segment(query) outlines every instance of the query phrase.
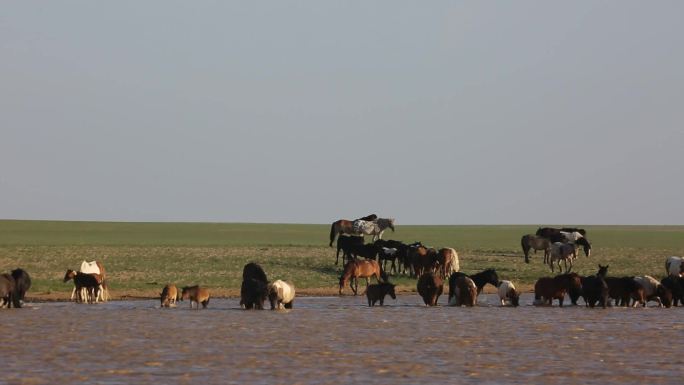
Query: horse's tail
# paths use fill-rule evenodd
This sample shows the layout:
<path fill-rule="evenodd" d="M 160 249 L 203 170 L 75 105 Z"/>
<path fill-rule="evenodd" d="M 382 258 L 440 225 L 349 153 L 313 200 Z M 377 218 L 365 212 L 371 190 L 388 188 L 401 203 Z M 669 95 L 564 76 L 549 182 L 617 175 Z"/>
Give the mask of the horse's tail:
<path fill-rule="evenodd" d="M 330 242 L 329 246 L 332 247 L 333 247 L 333 242 L 335 238 L 336 232 L 336 224 L 340 221 L 337 221 L 332 223 L 330 233 Z"/>

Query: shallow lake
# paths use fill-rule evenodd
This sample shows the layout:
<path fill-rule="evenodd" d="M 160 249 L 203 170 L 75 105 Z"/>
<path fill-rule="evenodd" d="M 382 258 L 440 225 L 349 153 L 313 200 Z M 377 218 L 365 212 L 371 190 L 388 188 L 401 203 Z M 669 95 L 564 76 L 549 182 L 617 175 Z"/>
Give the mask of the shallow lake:
<path fill-rule="evenodd" d="M 384 307 L 369 308 L 363 296 L 297 298 L 292 311 L 240 311 L 237 299 L 212 299 L 206 310 L 190 310 L 187 301 L 172 309 L 160 309 L 158 301 L 120 301 L 94 305 L 67 303 L 33 303 L 22 309 L 1 309 L 0 315 L 3 325 L 3 347 L 0 357 L 3 367 L 0 384 L 52 384 L 56 383 L 109 384 L 331 384 L 349 383 L 372 384 L 464 383 L 516 384 L 552 383 L 559 384 L 670 384 L 681 383 L 684 372 L 684 308 L 590 309 L 583 307 L 533 307 L 531 295 L 522 296 L 519 308 L 500 308 L 494 295 L 483 295 L 477 308 L 425 307 L 418 296 L 404 295 L 395 300 L 387 298 Z"/>

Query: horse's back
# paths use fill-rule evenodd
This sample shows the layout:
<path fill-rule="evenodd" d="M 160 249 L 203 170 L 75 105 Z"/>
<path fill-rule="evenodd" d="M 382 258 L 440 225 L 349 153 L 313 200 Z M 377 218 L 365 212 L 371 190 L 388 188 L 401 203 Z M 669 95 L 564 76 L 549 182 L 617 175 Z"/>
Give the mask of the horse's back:
<path fill-rule="evenodd" d="M 94 261 L 88 262 L 84 260 L 81 265 L 79 271 L 79 272 L 88 274 L 91 273 L 97 274 L 101 274 L 101 270 L 99 265 L 97 261 Z"/>

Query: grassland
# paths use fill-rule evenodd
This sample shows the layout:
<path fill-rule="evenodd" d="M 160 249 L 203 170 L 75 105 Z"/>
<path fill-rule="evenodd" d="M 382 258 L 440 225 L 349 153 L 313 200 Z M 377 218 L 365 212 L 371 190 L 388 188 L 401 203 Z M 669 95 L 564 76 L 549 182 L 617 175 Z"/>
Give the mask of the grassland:
<path fill-rule="evenodd" d="M 81 261 L 97 259 L 105 264 L 113 292 L 116 297 L 155 297 L 163 285 L 170 282 L 182 285 L 198 283 L 210 287 L 217 295 L 238 295 L 242 266 L 251 260 L 260 263 L 271 277 L 292 280 L 300 293 L 317 294 L 334 294 L 341 268 L 334 265 L 334 250 L 328 247 L 329 225 L 263 224 L 66 222 L 46 221 L 18 221 L 0 220 L 0 273 L 21 266 L 31 274 L 33 285 L 30 295 L 41 300 L 67 298 L 72 286 L 61 281 L 66 268 L 77 268 Z M 387 232 L 384 238 L 411 241 L 419 240 L 428 245 L 453 247 L 459 251 L 462 272 L 472 273 L 488 267 L 496 268 L 502 278 L 511 279 L 527 290 L 539 276 L 549 275 L 548 267 L 541 264 L 541 254 L 534 256 L 530 264 L 524 264 L 519 243 L 521 235 L 536 231 L 536 226 L 398 226 L 395 233 Z M 684 226 L 585 226 L 593 245 L 592 257 L 588 258 L 581 255 L 574 270 L 584 275 L 594 273 L 598 262 L 610 265 L 609 275 L 649 274 L 658 277 L 663 276 L 665 256 L 684 254 Z M 392 279 L 406 291 L 415 288 L 415 280 L 400 277 Z"/>

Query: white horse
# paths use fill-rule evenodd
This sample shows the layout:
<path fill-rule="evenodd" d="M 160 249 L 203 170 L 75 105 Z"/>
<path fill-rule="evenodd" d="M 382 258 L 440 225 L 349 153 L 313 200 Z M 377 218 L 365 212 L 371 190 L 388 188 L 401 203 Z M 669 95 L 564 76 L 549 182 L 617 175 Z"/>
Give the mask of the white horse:
<path fill-rule="evenodd" d="M 582 234 L 576 231 L 574 232 L 567 232 L 561 231 L 560 234 L 570 243 L 574 243 L 579 239 L 584 237 Z"/>
<path fill-rule="evenodd" d="M 372 241 L 383 238 L 382 237 L 383 232 L 389 227 L 394 233 L 394 218 L 379 218 L 374 221 L 367 221 L 359 219 L 354 221 L 352 224 L 352 228 L 355 233 L 361 235 L 372 235 Z"/>
<path fill-rule="evenodd" d="M 684 276 L 684 259 L 681 257 L 675 256 L 671 256 L 666 259 L 665 267 L 668 275 L 680 276 Z"/>
<path fill-rule="evenodd" d="M 285 308 L 286 309 L 292 309 L 295 296 L 295 289 L 293 284 L 291 283 L 280 280 L 276 280 L 268 285 L 268 297 L 271 304 L 271 309 L 273 310 Z"/>
<path fill-rule="evenodd" d="M 507 280 L 501 280 L 497 291 L 501 302 L 501 306 L 505 306 L 507 300 L 510 302 L 512 306 L 519 306 L 519 299 L 520 293 L 516 289 L 512 282 Z"/>
<path fill-rule="evenodd" d="M 558 267 L 560 272 L 562 272 L 560 261 L 563 260 L 564 262 L 566 273 L 571 271 L 573 264 L 573 260 L 577 257 L 576 250 L 576 245 L 572 243 L 566 243 L 556 242 L 551 245 L 549 256 L 549 265 L 553 273 L 554 271 L 554 262 L 557 262 Z M 570 263 L 570 267 L 569 269 L 567 263 L 569 259 Z"/>

